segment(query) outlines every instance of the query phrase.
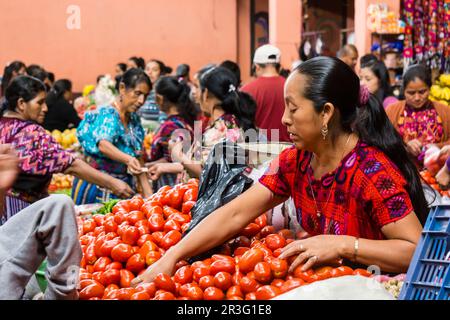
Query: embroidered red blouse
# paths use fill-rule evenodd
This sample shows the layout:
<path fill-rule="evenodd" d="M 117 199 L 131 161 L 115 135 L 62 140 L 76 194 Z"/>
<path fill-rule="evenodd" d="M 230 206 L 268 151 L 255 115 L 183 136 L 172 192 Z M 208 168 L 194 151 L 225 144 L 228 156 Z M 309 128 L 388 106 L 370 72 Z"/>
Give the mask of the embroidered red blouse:
<path fill-rule="evenodd" d="M 358 142 L 354 149 L 342 160 L 338 168 L 334 171 L 326 174 L 319 180 L 315 179 L 310 164 L 312 153 L 291 148 L 282 152 L 260 179 L 260 183 L 277 195 L 285 197 L 292 196 L 296 207 L 298 220 L 302 227 L 311 235 L 327 234 L 348 235 L 376 240 L 385 238 L 381 231 L 382 226 L 403 218 L 414 210 L 408 193 L 405 188 L 406 182 L 398 169 L 383 152 L 362 142 Z M 316 207 L 307 176 L 308 173 L 318 207 L 321 212 L 321 216 L 317 215 Z"/>

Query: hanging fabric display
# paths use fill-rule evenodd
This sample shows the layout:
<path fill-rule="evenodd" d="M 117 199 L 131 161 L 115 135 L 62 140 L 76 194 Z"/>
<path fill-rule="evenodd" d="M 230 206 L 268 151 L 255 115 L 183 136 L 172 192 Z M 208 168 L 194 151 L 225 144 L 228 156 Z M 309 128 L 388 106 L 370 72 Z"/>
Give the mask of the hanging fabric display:
<path fill-rule="evenodd" d="M 404 16 L 406 24 L 405 31 L 404 50 L 405 66 L 414 63 L 426 63 L 429 67 L 446 72 L 450 72 L 450 41 L 449 37 L 450 7 L 450 0 L 404 0 Z"/>

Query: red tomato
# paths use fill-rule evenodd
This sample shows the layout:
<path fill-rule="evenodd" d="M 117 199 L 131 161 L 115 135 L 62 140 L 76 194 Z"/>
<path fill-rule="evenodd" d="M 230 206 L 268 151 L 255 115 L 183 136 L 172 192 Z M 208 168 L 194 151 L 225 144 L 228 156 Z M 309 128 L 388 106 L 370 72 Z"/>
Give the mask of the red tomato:
<path fill-rule="evenodd" d="M 83 279 L 79 281 L 79 286 L 80 290 L 81 290 L 88 286 L 92 284 L 94 284 L 99 283 L 95 280 L 91 279 Z"/>
<path fill-rule="evenodd" d="M 139 196 L 136 196 L 129 200 L 129 211 L 138 210 L 140 210 L 142 206 L 144 203 L 143 199 Z"/>
<path fill-rule="evenodd" d="M 193 273 L 190 267 L 191 266 L 183 266 L 175 272 L 174 279 L 174 280 L 182 285 L 188 283 L 192 282 L 193 278 Z"/>
<path fill-rule="evenodd" d="M 251 244 L 251 242 L 249 238 L 245 236 L 237 236 L 239 237 L 235 238 L 233 245 L 236 247 L 242 247 L 249 248 Z"/>
<path fill-rule="evenodd" d="M 130 298 L 130 300 L 150 300 L 150 295 L 148 293 L 144 292 L 136 292 L 138 293 L 134 293 Z"/>
<path fill-rule="evenodd" d="M 306 271 L 302 271 L 301 269 L 303 266 L 304 265 L 301 265 L 297 266 L 293 273 L 294 277 L 299 278 L 306 282 L 311 282 L 315 279 L 313 278 L 311 278 L 314 274 L 313 270 L 310 269 Z"/>
<path fill-rule="evenodd" d="M 120 237 L 122 236 L 124 232 L 130 225 L 128 221 L 125 221 L 123 222 L 118 226 L 117 233 Z"/>
<path fill-rule="evenodd" d="M 86 234 L 90 232 L 93 232 L 97 225 L 95 221 L 91 219 L 87 220 L 86 219 L 83 223 L 83 234 Z"/>
<path fill-rule="evenodd" d="M 161 214 L 152 214 L 149 218 L 148 220 L 149 224 L 149 228 L 151 232 L 163 231 L 164 229 L 165 220 Z"/>
<path fill-rule="evenodd" d="M 261 229 L 265 227 L 266 225 L 267 227 L 267 217 L 266 213 L 265 213 L 261 215 L 257 218 L 256 218 L 254 222 L 259 225 Z"/>
<path fill-rule="evenodd" d="M 241 232 L 241 235 L 245 236 L 250 238 L 253 237 L 260 232 L 261 228 L 258 224 L 254 223 L 251 223 L 245 227 Z"/>
<path fill-rule="evenodd" d="M 333 268 L 328 266 L 324 266 L 324 267 L 319 268 L 315 270 L 315 274 L 317 274 L 321 279 L 322 280 L 327 279 L 331 277 L 331 273 L 333 269 Z"/>
<path fill-rule="evenodd" d="M 260 232 L 261 237 L 264 238 L 271 234 L 275 234 L 276 232 L 275 228 L 273 226 L 269 225 L 264 227 L 263 227 Z"/>
<path fill-rule="evenodd" d="M 134 225 L 138 222 L 145 219 L 145 214 L 141 211 L 131 211 L 127 217 L 127 221 L 131 224 L 129 225 Z"/>
<path fill-rule="evenodd" d="M 106 266 L 105 271 L 107 270 L 114 269 L 121 270 L 123 267 L 122 263 L 115 261 L 113 262 L 112 262 L 108 265 Z"/>
<path fill-rule="evenodd" d="M 277 249 L 282 248 L 286 245 L 286 241 L 283 237 L 278 234 L 270 234 L 265 238 L 265 242 L 268 248 L 272 250 L 276 250 Z"/>
<path fill-rule="evenodd" d="M 192 270 L 193 272 L 193 280 L 197 282 L 199 282 L 201 278 L 205 276 L 210 275 L 210 267 L 208 266 L 199 266 L 201 267 L 197 267 Z"/>
<path fill-rule="evenodd" d="M 182 236 L 180 232 L 176 230 L 170 230 L 162 239 L 160 245 L 160 247 L 166 250 L 168 249 L 179 242 L 180 241 Z"/>
<path fill-rule="evenodd" d="M 161 205 L 156 205 L 156 206 L 149 203 L 145 203 L 142 208 L 142 212 L 146 215 L 147 219 L 149 218 L 154 214 L 158 214 L 162 216 L 163 214 L 163 210 Z"/>
<path fill-rule="evenodd" d="M 240 281 L 240 286 L 242 290 L 244 293 L 248 293 L 255 292 L 257 289 L 259 285 L 257 281 L 254 279 L 249 278 L 251 277 L 245 276 Z"/>
<path fill-rule="evenodd" d="M 158 251 L 149 251 L 146 257 L 146 263 L 148 267 L 157 261 L 161 258 L 161 253 Z"/>
<path fill-rule="evenodd" d="M 241 279 L 245 276 L 239 271 L 235 272 L 232 276 L 232 283 L 235 287 L 236 285 L 239 286 L 240 284 Z"/>
<path fill-rule="evenodd" d="M 235 285 L 231 287 L 227 290 L 226 296 L 229 300 L 230 299 L 233 297 L 237 297 L 244 298 L 244 295 L 240 287 L 240 286 Z"/>
<path fill-rule="evenodd" d="M 138 228 L 140 235 L 141 236 L 145 235 L 149 235 L 150 233 L 149 223 L 148 220 L 144 219 L 145 220 L 141 220 L 136 223 L 135 226 L 136 227 Z"/>
<path fill-rule="evenodd" d="M 260 262 L 255 265 L 254 271 L 255 277 L 255 278 L 258 282 L 265 283 L 269 283 L 272 279 L 272 272 L 270 264 L 266 262 Z"/>
<path fill-rule="evenodd" d="M 161 273 L 157 275 L 154 280 L 155 284 L 158 289 L 169 291 L 169 292 L 176 293 L 176 288 L 175 284 L 169 275 Z"/>
<path fill-rule="evenodd" d="M 152 237 L 154 238 L 154 242 L 159 246 L 160 245 L 163 238 L 165 234 L 162 231 L 152 232 Z"/>
<path fill-rule="evenodd" d="M 131 288 L 122 288 L 116 291 L 117 297 L 120 300 L 130 300 L 131 296 L 138 291 L 135 290 L 137 289 Z"/>
<path fill-rule="evenodd" d="M 109 217 L 111 218 L 105 219 L 103 225 L 105 228 L 105 232 L 107 233 L 112 232 L 116 232 L 118 227 L 118 225 L 115 221 L 115 218 L 113 217 Z"/>
<path fill-rule="evenodd" d="M 140 249 L 139 252 L 141 255 L 141 256 L 146 257 L 149 252 L 152 251 L 156 251 L 159 249 L 157 245 L 151 240 L 149 240 L 144 243 L 143 244 Z"/>
<path fill-rule="evenodd" d="M 205 290 L 206 288 L 214 286 L 214 284 L 215 280 L 213 276 L 209 275 L 208 275 L 201 277 L 199 281 L 199 285 L 201 289 Z"/>
<path fill-rule="evenodd" d="M 155 294 L 155 300 L 175 300 L 176 298 L 173 293 L 162 290 L 159 290 L 161 291 L 157 294 Z"/>
<path fill-rule="evenodd" d="M 351 275 L 353 275 L 353 269 L 347 266 L 341 266 L 339 267 L 338 268 L 338 269 L 340 272 L 342 276 Z"/>
<path fill-rule="evenodd" d="M 295 235 L 293 231 L 288 229 L 283 229 L 279 231 L 278 230 L 278 234 L 283 237 L 283 238 L 287 240 L 290 239 L 295 239 Z"/>
<path fill-rule="evenodd" d="M 180 296 L 187 297 L 188 290 L 193 286 L 195 286 L 191 283 L 187 283 L 189 284 L 180 285 L 177 289 L 178 295 Z"/>
<path fill-rule="evenodd" d="M 94 244 L 92 244 L 87 246 L 85 256 L 86 262 L 89 264 L 94 264 L 97 259 L 97 257 L 95 254 L 95 249 Z"/>
<path fill-rule="evenodd" d="M 280 289 L 281 289 L 285 282 L 283 279 L 274 279 L 271 283 L 271 285 L 276 287 Z"/>
<path fill-rule="evenodd" d="M 113 248 L 111 252 L 111 256 L 115 261 L 122 262 L 126 262 L 133 254 L 133 248 L 128 244 L 127 244 L 122 243 L 117 245 Z"/>
<path fill-rule="evenodd" d="M 365 277 L 371 277 L 372 275 L 373 274 L 365 269 L 355 269 L 353 273 L 355 275 L 359 275 Z"/>
<path fill-rule="evenodd" d="M 121 271 L 120 269 L 120 287 L 125 288 L 131 287 L 131 281 L 135 278 L 134 274 L 130 271 L 126 269 L 122 269 Z"/>
<path fill-rule="evenodd" d="M 293 279 L 288 280 L 281 286 L 281 290 L 282 292 L 286 292 L 296 288 L 305 284 L 305 282 L 301 279 L 297 278 L 293 278 Z"/>
<path fill-rule="evenodd" d="M 94 267 L 94 271 L 97 272 L 101 271 L 102 272 L 106 270 L 107 265 L 108 265 L 112 262 L 110 258 L 106 257 L 101 257 L 95 262 Z"/>
<path fill-rule="evenodd" d="M 94 283 L 86 287 L 82 290 L 80 291 L 79 295 L 79 299 L 82 300 L 87 300 L 94 297 L 102 298 L 104 293 L 105 287 L 98 283 Z"/>
<path fill-rule="evenodd" d="M 234 256 L 240 256 L 242 255 L 249 250 L 250 250 L 249 248 L 245 247 L 240 247 L 236 248 L 234 252 Z"/>
<path fill-rule="evenodd" d="M 218 272 L 214 277 L 214 286 L 224 291 L 228 290 L 232 285 L 232 276 L 227 272 Z"/>
<path fill-rule="evenodd" d="M 181 227 L 180 227 L 179 223 L 174 220 L 169 220 L 171 219 L 167 220 L 164 226 L 164 232 L 168 232 L 173 230 L 180 231 L 181 231 Z"/>
<path fill-rule="evenodd" d="M 223 291 L 215 287 L 210 287 L 204 290 L 203 296 L 204 300 L 223 300 L 225 297 Z"/>
<path fill-rule="evenodd" d="M 255 292 L 252 292 L 247 294 L 246 293 L 245 300 L 257 300 L 256 297 L 256 296 Z"/>
<path fill-rule="evenodd" d="M 112 249 L 117 245 L 121 243 L 121 240 L 117 238 L 115 239 L 104 241 L 99 250 L 101 256 L 103 257 L 107 257 L 111 256 Z"/>
<path fill-rule="evenodd" d="M 106 235 L 99 235 L 94 242 L 94 250 L 95 254 L 97 257 L 101 257 L 101 253 L 100 249 L 103 244 L 106 240 Z"/>
<path fill-rule="evenodd" d="M 100 282 L 105 286 L 109 286 L 107 285 L 114 284 L 119 285 L 121 277 L 120 276 L 120 271 L 116 269 L 111 269 L 104 271 L 101 275 L 101 280 Z"/>
<path fill-rule="evenodd" d="M 188 214 L 192 211 L 191 210 L 195 204 L 197 202 L 193 201 L 186 201 L 188 202 L 184 202 L 182 206 L 182 213 L 184 214 Z"/>
<path fill-rule="evenodd" d="M 141 254 L 137 253 L 135 254 L 129 258 L 126 264 L 126 269 L 127 269 L 135 274 L 137 274 L 141 271 L 146 267 L 146 260 Z"/>
<path fill-rule="evenodd" d="M 137 290 L 140 292 L 145 292 L 152 298 L 154 297 L 157 290 L 154 282 L 150 282 L 152 283 L 140 283 L 140 284 L 136 286 L 136 290 Z"/>
<path fill-rule="evenodd" d="M 197 286 L 191 286 L 187 291 L 187 298 L 189 298 L 189 300 L 203 300 L 203 293 L 202 289 Z"/>
<path fill-rule="evenodd" d="M 210 267 L 210 274 L 214 276 L 215 275 L 219 272 L 223 271 L 231 274 L 234 273 L 235 269 L 235 264 L 234 260 L 230 256 L 230 260 L 217 260 L 212 263 Z"/>
<path fill-rule="evenodd" d="M 274 278 L 278 278 L 280 279 L 285 278 L 288 272 L 288 265 L 286 260 L 280 259 L 274 258 L 276 259 L 272 259 L 270 263 L 270 267 Z"/>
<path fill-rule="evenodd" d="M 121 237 L 123 242 L 132 246 L 136 244 L 140 236 L 139 229 L 133 226 L 128 226 L 123 232 L 122 236 Z"/>
<path fill-rule="evenodd" d="M 280 294 L 281 294 L 281 290 L 278 288 L 274 286 L 269 285 L 265 285 L 257 289 L 255 293 L 257 301 L 258 300 L 268 300 L 273 298 Z"/>
<path fill-rule="evenodd" d="M 184 194 L 183 198 L 183 202 L 193 201 L 197 201 L 198 193 L 198 189 L 195 187 L 188 189 Z"/>
<path fill-rule="evenodd" d="M 186 190 L 173 188 L 168 195 L 169 197 L 169 206 L 175 209 L 181 209 L 183 202 L 183 200 L 184 194 Z"/>
<path fill-rule="evenodd" d="M 106 285 L 106 289 L 105 287 L 103 298 L 104 298 L 110 294 L 110 292 L 114 291 L 119 289 L 119 286 L 115 284 L 111 284 L 107 286 Z"/>
<path fill-rule="evenodd" d="M 264 259 L 264 252 L 260 249 L 256 248 L 252 248 L 252 249 L 245 252 L 240 258 L 238 264 L 239 268 L 243 273 L 247 273 L 252 271 L 257 263 L 263 261 Z"/>

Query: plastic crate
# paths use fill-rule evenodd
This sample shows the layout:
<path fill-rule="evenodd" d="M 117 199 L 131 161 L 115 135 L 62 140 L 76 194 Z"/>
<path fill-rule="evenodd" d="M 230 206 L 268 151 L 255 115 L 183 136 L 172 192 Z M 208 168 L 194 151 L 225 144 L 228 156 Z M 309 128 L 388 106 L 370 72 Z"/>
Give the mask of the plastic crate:
<path fill-rule="evenodd" d="M 399 296 L 400 300 L 450 300 L 450 205 L 440 205 L 433 208 L 430 213 L 422 233 L 421 239 L 417 247 L 407 273 L 406 279 Z"/>

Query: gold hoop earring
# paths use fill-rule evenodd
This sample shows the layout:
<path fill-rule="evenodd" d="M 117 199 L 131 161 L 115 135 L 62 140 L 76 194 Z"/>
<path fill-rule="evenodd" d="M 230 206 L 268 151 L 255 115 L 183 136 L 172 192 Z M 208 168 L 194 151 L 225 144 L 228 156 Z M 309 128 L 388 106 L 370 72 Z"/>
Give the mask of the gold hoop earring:
<path fill-rule="evenodd" d="M 327 135 L 328 135 L 329 129 L 328 131 L 328 127 L 325 123 L 325 125 L 323 125 L 321 129 L 321 133 L 323 137 L 323 140 L 325 140 Z"/>

